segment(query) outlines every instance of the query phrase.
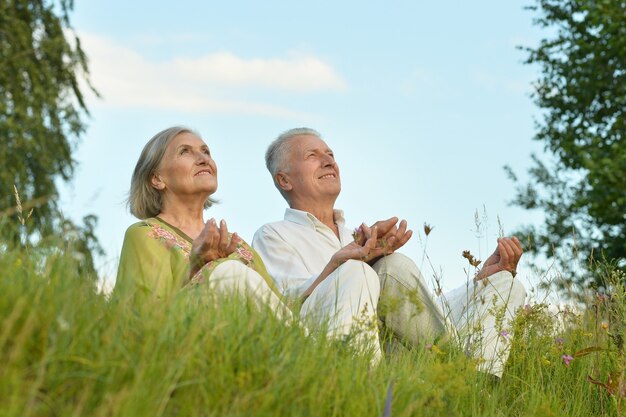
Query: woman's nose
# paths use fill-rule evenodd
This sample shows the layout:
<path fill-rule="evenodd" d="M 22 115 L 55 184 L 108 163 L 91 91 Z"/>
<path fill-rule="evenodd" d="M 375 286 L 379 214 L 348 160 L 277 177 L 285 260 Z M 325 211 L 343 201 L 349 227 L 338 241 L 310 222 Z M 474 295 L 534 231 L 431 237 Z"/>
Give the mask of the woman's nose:
<path fill-rule="evenodd" d="M 211 159 L 209 155 L 204 152 L 198 152 L 196 158 L 197 163 L 200 164 L 208 164 L 210 160 Z"/>

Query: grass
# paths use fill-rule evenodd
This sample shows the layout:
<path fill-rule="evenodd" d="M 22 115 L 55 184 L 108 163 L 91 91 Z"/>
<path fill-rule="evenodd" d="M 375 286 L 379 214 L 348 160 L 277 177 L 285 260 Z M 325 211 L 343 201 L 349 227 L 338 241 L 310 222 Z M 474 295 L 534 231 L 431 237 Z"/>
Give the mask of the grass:
<path fill-rule="evenodd" d="M 381 416 L 390 398 L 391 416 L 625 416 L 625 360 L 624 349 L 626 302 L 622 275 L 612 273 L 612 297 L 596 296 L 589 299 L 580 314 L 568 313 L 555 318 L 543 304 L 528 306 L 518 313 L 513 333 L 512 350 L 503 378 L 498 383 L 475 371 L 475 364 L 453 345 L 443 344 L 430 348 L 394 349 L 380 366 L 371 366 L 368 354 L 355 354 L 348 345 L 314 334 L 307 337 L 297 325 L 278 322 L 269 311 L 260 311 L 240 299 L 217 298 L 201 289 L 182 291 L 171 299 L 137 308 L 120 299 L 109 300 L 97 291 L 93 278 L 79 274 L 76 260 L 67 254 L 3 250 L 0 259 L 0 416 L 333 416 Z M 573 357 L 568 366 L 562 357 Z"/>

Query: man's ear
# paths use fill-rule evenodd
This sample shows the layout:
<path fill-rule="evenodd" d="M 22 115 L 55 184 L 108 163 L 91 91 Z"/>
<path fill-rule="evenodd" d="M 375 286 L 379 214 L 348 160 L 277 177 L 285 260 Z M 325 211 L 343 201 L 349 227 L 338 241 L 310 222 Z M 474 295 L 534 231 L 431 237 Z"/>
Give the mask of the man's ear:
<path fill-rule="evenodd" d="M 165 188 L 165 184 L 162 179 L 157 173 L 153 173 L 151 177 L 151 183 L 152 187 L 158 190 L 162 190 Z"/>
<path fill-rule="evenodd" d="M 275 177 L 275 180 L 278 185 L 279 188 L 285 191 L 289 191 L 292 189 L 292 185 L 287 174 L 283 172 L 278 172 Z"/>

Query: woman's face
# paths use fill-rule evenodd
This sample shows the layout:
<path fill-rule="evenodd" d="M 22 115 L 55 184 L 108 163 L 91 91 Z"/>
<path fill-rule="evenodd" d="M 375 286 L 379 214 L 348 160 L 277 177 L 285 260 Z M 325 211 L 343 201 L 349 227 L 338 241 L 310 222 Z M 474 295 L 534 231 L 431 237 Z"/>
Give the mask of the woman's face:
<path fill-rule="evenodd" d="M 202 196 L 206 198 L 217 190 L 217 167 L 210 154 L 208 147 L 202 139 L 192 133 L 184 132 L 173 138 L 166 148 L 165 153 L 152 179 L 152 185 L 157 189 L 165 193 L 170 193 L 179 197 L 194 196 Z"/>

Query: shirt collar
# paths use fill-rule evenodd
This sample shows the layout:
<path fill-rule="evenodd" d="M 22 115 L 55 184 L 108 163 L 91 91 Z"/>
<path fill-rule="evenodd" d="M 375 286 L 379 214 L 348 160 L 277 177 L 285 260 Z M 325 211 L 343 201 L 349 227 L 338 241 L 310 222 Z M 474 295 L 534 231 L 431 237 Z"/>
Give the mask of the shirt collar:
<path fill-rule="evenodd" d="M 290 208 L 286 208 L 284 219 L 287 221 L 293 222 L 301 225 L 310 227 L 314 229 L 320 227 L 329 228 L 319 220 L 313 215 L 307 212 Z M 334 216 L 334 220 L 340 230 L 344 228 L 345 222 L 344 215 L 342 210 L 335 209 L 333 210 Z"/>

